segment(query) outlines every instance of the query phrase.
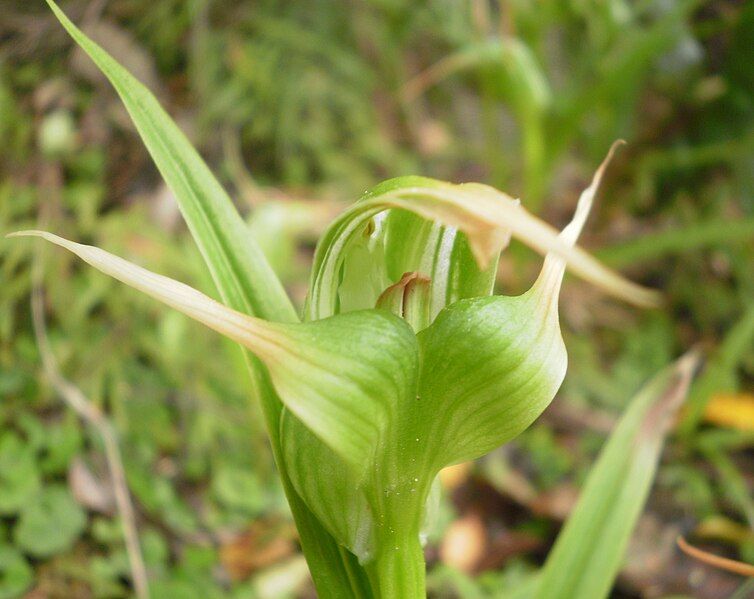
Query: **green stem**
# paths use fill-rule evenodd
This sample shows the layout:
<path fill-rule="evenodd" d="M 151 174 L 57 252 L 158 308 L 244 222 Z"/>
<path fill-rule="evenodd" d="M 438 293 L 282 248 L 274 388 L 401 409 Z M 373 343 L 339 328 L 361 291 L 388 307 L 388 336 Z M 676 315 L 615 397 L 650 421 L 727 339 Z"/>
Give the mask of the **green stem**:
<path fill-rule="evenodd" d="M 368 569 L 374 586 L 378 588 L 378 597 L 385 599 L 399 598 L 406 599 L 426 599 L 426 568 L 423 551 L 420 543 L 418 534 L 401 535 L 390 543 L 386 543 Z"/>

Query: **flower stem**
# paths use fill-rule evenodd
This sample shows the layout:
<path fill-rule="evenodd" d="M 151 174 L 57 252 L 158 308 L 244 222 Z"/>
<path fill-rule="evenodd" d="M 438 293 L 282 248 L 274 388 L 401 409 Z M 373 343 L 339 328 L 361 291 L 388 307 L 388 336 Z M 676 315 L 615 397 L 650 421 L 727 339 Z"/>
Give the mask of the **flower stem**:
<path fill-rule="evenodd" d="M 403 599 L 426 599 L 426 568 L 423 551 L 417 534 L 413 534 L 395 540 L 395 542 L 382 548 L 375 560 L 370 566 L 370 576 L 377 591 L 377 596 L 383 599 L 387 599 L 399 597 Z"/>

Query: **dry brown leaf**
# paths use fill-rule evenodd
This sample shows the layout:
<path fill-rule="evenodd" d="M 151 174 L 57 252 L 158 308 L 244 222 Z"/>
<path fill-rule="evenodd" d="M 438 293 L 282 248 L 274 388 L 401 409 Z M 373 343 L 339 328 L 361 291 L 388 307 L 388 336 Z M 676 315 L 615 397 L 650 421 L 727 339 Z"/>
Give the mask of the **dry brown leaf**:
<path fill-rule="evenodd" d="M 243 532 L 231 539 L 220 547 L 220 561 L 232 580 L 237 581 L 245 580 L 253 573 L 278 563 L 295 552 L 295 544 L 291 533 L 284 530 L 287 526 L 277 523 L 260 520 L 254 522 Z"/>
<path fill-rule="evenodd" d="M 94 473 L 90 469 L 81 458 L 75 458 L 69 467 L 68 476 L 68 483 L 73 496 L 78 503 L 89 510 L 110 515 L 115 514 L 115 498 L 110 483 Z"/>

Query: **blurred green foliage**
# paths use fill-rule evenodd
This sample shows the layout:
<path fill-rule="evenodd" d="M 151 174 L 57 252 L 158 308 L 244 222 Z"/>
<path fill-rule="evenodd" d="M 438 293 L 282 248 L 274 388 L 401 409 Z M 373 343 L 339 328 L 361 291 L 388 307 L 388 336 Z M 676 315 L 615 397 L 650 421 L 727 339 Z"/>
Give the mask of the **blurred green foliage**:
<path fill-rule="evenodd" d="M 143 57 L 138 75 L 150 85 L 220 173 L 297 298 L 317 224 L 381 178 L 411 173 L 496 184 L 556 224 L 562 223 L 581 186 L 615 137 L 630 143 L 614 166 L 585 244 L 639 280 L 662 288 L 668 300 L 664 310 L 642 313 L 606 302 L 578 283 L 565 289 L 563 310 L 571 367 L 559 400 L 583 410 L 617 413 L 644 379 L 696 342 L 707 351 L 710 364 L 694 388 L 690 409 L 660 475 L 658 493 L 670 497 L 676 513 L 696 522 L 720 515 L 752 527 L 751 435 L 704 426 L 704 407 L 712 394 L 754 388 L 754 9 L 752 3 L 642 0 L 574 1 L 389 0 L 345 1 L 113 0 L 105 3 L 70 1 L 63 6 L 80 24 L 108 28 L 101 41 L 117 56 Z M 250 406 L 242 359 L 236 348 L 57 252 L 43 252 L 45 304 L 52 347 L 65 375 L 110 416 L 119 434 L 130 487 L 138 506 L 141 540 L 157 597 L 283 597 L 263 571 L 232 578 L 217 565 L 228 539 L 255 519 L 274 520 L 286 512 L 255 406 Z M 32 227 L 43 217 L 58 234 L 100 246 L 212 293 L 211 284 L 150 161 L 109 88 L 87 68 L 42 2 L 4 1 L 0 24 L 0 232 Z M 106 481 L 100 439 L 64 406 L 42 373 L 30 318 L 32 256 L 26 244 L 2 242 L 0 253 L 0 598 L 18 597 L 33 586 L 52 597 L 127 597 L 128 565 L 116 517 L 73 500 L 69 470 L 77 459 Z M 587 433 L 577 452 L 563 453 L 561 433 L 546 418 L 514 445 L 533 488 L 544 491 L 565 480 L 581 481 L 597 445 Z M 429 581 L 437 596 L 487 597 L 520 584 L 529 566 L 515 559 L 504 568 L 473 579 L 439 565 Z M 530 255 L 513 246 L 505 257 L 499 283 L 507 292 L 523 290 L 537 266 Z M 726 540 L 743 559 L 753 559 L 752 535 Z M 406 91 L 439 64 L 439 77 L 412 98 Z M 289 555 L 279 560 L 295 580 L 302 572 Z"/>

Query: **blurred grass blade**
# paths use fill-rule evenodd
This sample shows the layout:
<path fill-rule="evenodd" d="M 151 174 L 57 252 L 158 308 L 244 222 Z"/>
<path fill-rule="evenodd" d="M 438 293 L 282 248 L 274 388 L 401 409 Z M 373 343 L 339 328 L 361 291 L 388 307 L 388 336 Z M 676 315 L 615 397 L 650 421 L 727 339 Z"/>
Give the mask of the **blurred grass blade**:
<path fill-rule="evenodd" d="M 571 599 L 575 597 L 595 599 L 606 597 L 620 568 L 624 553 L 636 522 L 642 510 L 654 478 L 665 437 L 686 394 L 698 361 L 696 353 L 689 353 L 654 377 L 636 396 L 602 451 L 585 484 L 580 500 L 559 536 L 543 568 L 535 597 L 539 599 Z"/>
<path fill-rule="evenodd" d="M 447 56 L 407 82 L 403 89 L 403 98 L 410 103 L 430 87 L 453 75 L 471 70 L 477 71 L 481 77 L 487 96 L 482 98 L 498 100 L 508 105 L 516 118 L 521 137 L 521 151 L 523 156 L 525 203 L 534 212 L 538 212 L 544 189 L 549 175 L 547 171 L 548 147 L 546 120 L 553 103 L 553 94 L 546 75 L 532 49 L 520 38 L 505 36 L 472 43 Z"/>
<path fill-rule="evenodd" d="M 272 320 L 292 321 L 296 319 L 295 311 L 281 284 L 269 265 L 225 191 L 185 136 L 162 107 L 150 91 L 71 22 L 52 0 L 47 0 L 52 11 L 71 36 L 109 79 L 123 101 L 156 165 L 176 197 L 177 201 L 225 302 L 236 309 Z"/>
<path fill-rule="evenodd" d="M 751 487 L 746 467 L 736 463 L 731 454 L 735 447 L 749 447 L 754 443 L 754 439 L 751 434 L 718 429 L 713 429 L 700 433 L 694 441 L 699 452 L 714 469 L 715 473 L 722 496 L 726 498 L 732 508 L 744 517 L 754 536 L 754 496 L 752 496 Z"/>
<path fill-rule="evenodd" d="M 596 255 L 607 264 L 615 268 L 625 267 L 638 262 L 644 262 L 657 259 L 673 253 L 684 253 L 704 248 L 750 242 L 754 237 L 754 216 L 737 220 L 723 219 L 708 220 L 674 228 L 669 230 L 645 234 L 637 239 L 619 243 L 596 251 Z"/>
<path fill-rule="evenodd" d="M 500 39 L 492 39 L 469 45 L 444 58 L 407 82 L 403 90 L 403 97 L 411 102 L 430 87 L 455 74 L 475 67 L 492 66 L 501 66 L 502 72 L 496 74 L 496 89 L 502 98 L 507 99 L 518 109 L 541 110 L 550 104 L 552 93 L 546 77 L 536 58 L 527 45 L 519 39 L 510 37 Z"/>

